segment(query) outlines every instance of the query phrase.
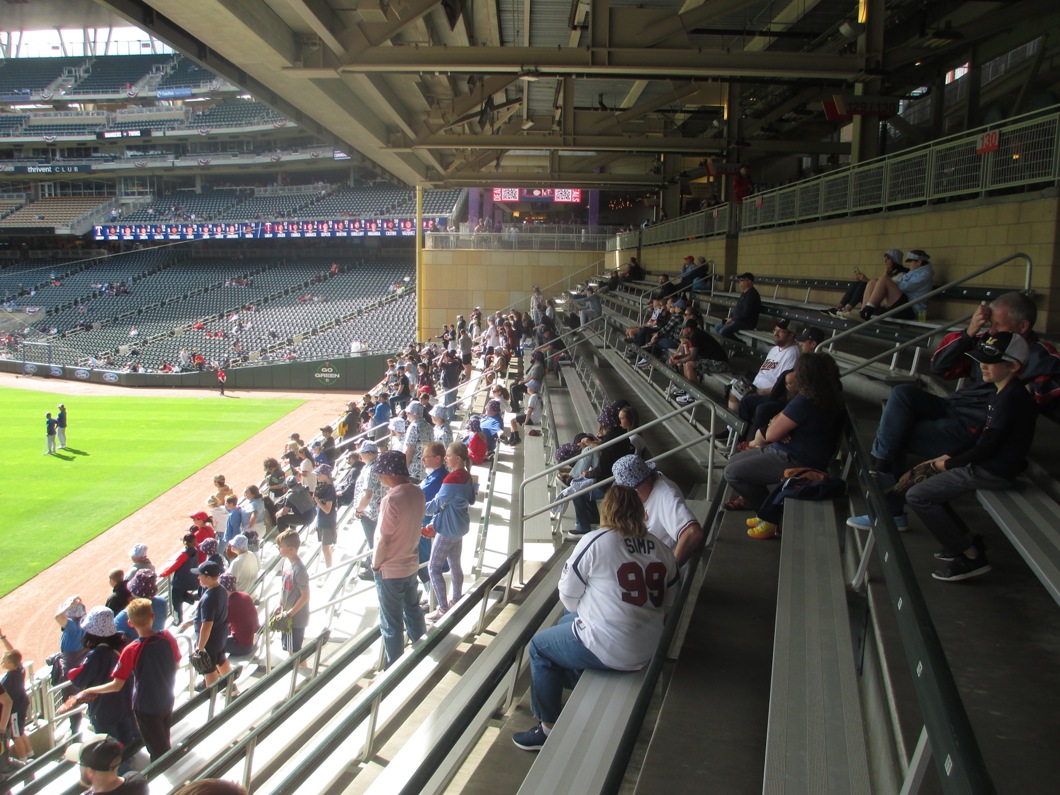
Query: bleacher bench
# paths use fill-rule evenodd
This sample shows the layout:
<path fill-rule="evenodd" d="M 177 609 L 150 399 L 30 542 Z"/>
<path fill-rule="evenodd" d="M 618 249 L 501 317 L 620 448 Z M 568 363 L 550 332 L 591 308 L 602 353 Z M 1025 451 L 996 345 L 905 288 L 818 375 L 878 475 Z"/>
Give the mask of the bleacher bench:
<path fill-rule="evenodd" d="M 853 795 L 870 792 L 866 745 L 844 579 L 838 539 L 839 528 L 833 501 L 785 500 L 767 737 L 763 794 L 834 793 Z"/>
<path fill-rule="evenodd" d="M 1060 505 L 1036 485 L 1022 482 L 1022 488 L 1007 490 L 977 490 L 978 500 L 992 517 L 1056 602 L 1060 605 L 1060 533 L 1056 532 L 1055 521 Z"/>
<path fill-rule="evenodd" d="M 371 786 L 369 793 L 426 792 L 441 792 L 497 708 L 505 706 L 508 692 L 522 668 L 528 664 L 526 647 L 534 633 L 551 624 L 559 616 L 558 585 L 566 558 L 574 548 L 570 547 L 556 554 L 550 568 L 536 583 L 526 598 L 503 627 L 475 660 L 432 714 L 424 720 Z"/>
<path fill-rule="evenodd" d="M 639 671 L 627 672 L 588 670 L 583 673 L 565 705 L 560 719 L 555 726 L 519 790 L 517 795 L 551 795 L 562 792 L 590 795 L 611 790 L 614 763 L 630 729 L 630 718 L 641 695 L 649 669 L 645 667 Z"/>

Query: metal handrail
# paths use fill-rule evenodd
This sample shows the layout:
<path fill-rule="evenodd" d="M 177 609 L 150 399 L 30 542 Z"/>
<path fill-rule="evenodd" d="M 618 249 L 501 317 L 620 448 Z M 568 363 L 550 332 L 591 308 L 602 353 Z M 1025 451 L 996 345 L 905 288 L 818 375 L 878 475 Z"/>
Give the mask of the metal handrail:
<path fill-rule="evenodd" d="M 566 276 L 562 277 L 547 285 L 541 288 L 542 294 L 559 284 L 565 282 L 568 288 L 573 278 L 591 268 L 598 268 L 602 263 L 606 263 L 606 256 L 592 263 L 574 271 Z M 532 292 L 531 294 L 518 299 L 499 309 L 500 312 L 505 313 L 526 301 L 532 299 Z"/>
<path fill-rule="evenodd" d="M 606 478 L 595 481 L 590 485 L 561 499 L 556 500 L 528 514 L 523 515 L 523 520 L 535 517 L 572 500 L 576 497 L 589 493 L 600 487 L 610 485 L 614 480 L 614 476 L 612 475 Z M 707 436 L 699 436 L 666 451 L 648 460 L 653 463 L 657 462 L 698 444 L 710 441 Z M 706 401 L 699 401 L 700 405 Z"/>
<path fill-rule="evenodd" d="M 955 795 L 973 793 L 989 794 L 995 791 L 958 689 L 904 545 L 900 538 L 881 486 L 854 428 L 849 426 L 846 433 L 848 449 L 859 478 L 865 486 L 869 515 L 875 516 L 871 537 L 879 547 L 879 559 L 887 585 L 887 597 L 894 608 L 896 622 L 910 669 L 917 673 L 912 678 L 943 791 Z M 914 766 L 910 766 L 910 774 L 915 774 Z"/>
<path fill-rule="evenodd" d="M 593 318 L 585 324 L 581 324 L 578 328 L 572 329 L 554 337 L 547 342 L 534 347 L 532 351 L 536 352 L 542 350 L 557 341 L 579 333 L 603 318 L 603 313 L 597 317 Z"/>
<path fill-rule="evenodd" d="M 496 474 L 499 457 L 495 451 L 490 468 L 489 482 L 485 499 L 480 510 L 480 524 L 476 540 L 475 559 L 472 568 L 472 576 L 480 576 L 484 563 L 486 540 L 489 528 L 497 480 Z"/>
<path fill-rule="evenodd" d="M 272 791 L 278 795 L 295 792 L 327 757 L 348 741 L 350 734 L 366 720 L 371 719 L 378 709 L 378 703 L 395 689 L 415 667 L 428 657 L 445 637 L 445 633 L 437 630 L 428 634 L 426 642 L 417 645 L 393 664 L 386 672 L 361 692 L 358 702 L 348 714 L 332 728 L 316 746 Z M 514 567 L 521 555 L 521 551 L 516 551 L 486 579 L 452 608 L 445 618 L 454 624 L 470 612 L 478 602 L 487 598 L 492 590 Z M 227 765 L 231 765 L 238 757 L 229 751 Z M 219 760 L 210 770 L 223 770 Z M 369 747 L 375 742 L 370 731 L 368 742 Z M 368 747 L 363 755 L 371 752 Z"/>
<path fill-rule="evenodd" d="M 288 718 L 307 701 L 313 697 L 349 664 L 370 649 L 380 637 L 379 627 L 373 627 L 351 642 L 345 652 L 321 673 L 293 695 L 277 706 L 275 710 L 249 732 L 212 760 L 209 765 L 198 773 L 198 778 L 213 778 L 221 775 L 242 759 L 244 763 L 243 781 L 248 786 L 253 772 L 253 751 L 260 739 L 268 736 L 283 725 Z M 300 654 L 294 655 L 283 665 L 296 665 Z M 312 651 L 310 646 L 301 651 Z"/>
<path fill-rule="evenodd" d="M 606 442 L 587 449 L 561 463 L 551 465 L 520 482 L 520 505 L 524 505 L 527 485 L 573 463 L 619 443 L 627 441 L 630 437 L 669 420 L 681 414 L 686 413 L 699 406 L 710 406 L 710 400 L 698 399 L 622 434 Z M 608 484 L 613 480 L 613 476 L 596 481 L 593 486 L 582 490 L 571 496 L 577 496 L 597 488 L 602 484 Z M 522 520 L 536 516 L 556 506 L 551 504 L 528 515 L 524 513 Z M 671 451 L 675 452 L 707 440 L 707 437 L 701 437 Z M 569 500 L 565 499 L 555 504 L 561 504 Z"/>
<path fill-rule="evenodd" d="M 926 300 L 954 287 L 971 280 L 1007 263 L 1020 259 L 1025 260 L 1026 264 L 1024 291 L 1031 291 L 1032 261 L 1029 255 L 1021 252 L 1017 252 L 993 263 L 932 290 L 919 298 L 918 302 Z M 831 337 L 827 343 L 830 348 L 838 340 L 855 335 L 862 329 L 877 324 L 881 320 L 894 316 L 908 308 L 910 304 L 904 304 L 874 315 L 866 322 L 845 330 Z M 934 332 L 953 324 L 951 321 L 947 322 L 937 327 Z"/>
<path fill-rule="evenodd" d="M 925 204 L 944 197 L 964 195 L 973 198 L 993 189 L 1017 185 L 1056 184 L 1060 178 L 1060 151 L 1057 147 L 1060 118 L 1055 106 L 1045 111 L 1035 111 L 957 133 L 896 152 L 751 195 L 744 201 L 740 232 L 792 222 L 815 222 L 827 216 L 844 215 L 863 209 L 883 210 L 890 207 L 918 203 Z M 1050 127 L 1042 139 L 1042 148 L 1034 151 L 1042 161 L 1032 173 L 1018 177 L 993 177 L 999 151 L 977 152 L 982 136 L 989 132 L 996 134 L 1002 148 L 1006 145 L 1006 138 L 1018 140 L 1020 131 L 1044 123 Z M 925 164 L 910 191 L 898 196 L 890 196 L 889 169 L 921 159 Z M 959 150 L 975 154 L 975 160 L 966 162 L 969 177 L 959 184 L 941 187 L 947 157 Z M 825 208 L 823 198 L 831 185 L 842 186 L 843 202 Z M 874 186 L 865 197 L 853 186 L 866 175 L 873 177 Z M 789 207 L 796 212 L 769 212 L 778 207 L 784 197 L 791 197 Z M 802 201 L 804 192 L 810 201 Z"/>
<path fill-rule="evenodd" d="M 952 326 L 969 321 L 974 314 L 970 313 L 957 319 L 948 321 L 942 326 L 933 328 L 909 340 L 898 344 L 841 371 L 840 377 L 850 375 L 886 358 L 893 357 L 900 351 L 915 346 L 935 336 L 940 329 L 946 326 Z"/>

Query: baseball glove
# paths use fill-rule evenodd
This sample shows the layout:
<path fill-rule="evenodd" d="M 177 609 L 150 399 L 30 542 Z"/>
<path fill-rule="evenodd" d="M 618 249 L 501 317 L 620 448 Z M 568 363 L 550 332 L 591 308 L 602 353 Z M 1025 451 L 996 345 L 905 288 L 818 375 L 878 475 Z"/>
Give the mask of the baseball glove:
<path fill-rule="evenodd" d="M 905 494 L 910 488 L 939 473 L 932 465 L 931 462 L 923 462 L 916 465 L 910 470 L 903 474 L 891 491 L 896 494 Z"/>
<path fill-rule="evenodd" d="M 205 675 L 216 671 L 216 666 L 211 655 L 205 650 L 196 650 L 190 657 L 190 661 L 193 668 L 201 675 Z"/>
<path fill-rule="evenodd" d="M 282 611 L 272 615 L 270 619 L 270 630 L 282 634 L 291 634 L 293 626 L 293 617 L 286 615 Z"/>

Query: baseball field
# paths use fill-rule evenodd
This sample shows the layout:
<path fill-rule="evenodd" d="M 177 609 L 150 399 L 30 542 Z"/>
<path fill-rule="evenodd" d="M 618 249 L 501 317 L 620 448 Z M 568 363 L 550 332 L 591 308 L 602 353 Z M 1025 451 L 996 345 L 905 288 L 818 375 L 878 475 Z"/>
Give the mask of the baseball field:
<path fill-rule="evenodd" d="M 292 399 L 206 399 L 199 397 L 80 396 L 75 398 L 44 392 L 0 388 L 0 420 L 7 429 L 11 446 L 4 492 L 6 530 L 0 536 L 0 596 L 4 595 L 301 405 L 303 401 Z M 57 415 L 59 403 L 68 405 L 67 449 L 46 455 L 45 413 Z"/>

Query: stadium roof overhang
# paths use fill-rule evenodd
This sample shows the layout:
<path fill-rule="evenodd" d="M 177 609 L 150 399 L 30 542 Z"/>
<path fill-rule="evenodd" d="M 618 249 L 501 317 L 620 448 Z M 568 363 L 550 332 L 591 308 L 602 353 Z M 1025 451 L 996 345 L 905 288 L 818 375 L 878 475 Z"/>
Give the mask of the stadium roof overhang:
<path fill-rule="evenodd" d="M 463 0 L 98 0 L 99 5 L 160 39 L 285 113 L 313 134 L 362 157 L 380 175 L 413 185 L 568 184 L 627 186 L 661 185 L 707 154 L 731 161 L 771 157 L 778 154 L 845 154 L 851 146 L 839 139 L 841 123 L 826 120 L 821 102 L 839 94 L 904 95 L 975 56 L 980 62 L 1060 25 L 1060 4 L 1052 0 L 860 0 L 818 0 L 488 0 L 474 4 Z M 872 35 L 872 20 L 880 20 L 886 34 Z M 78 5 L 44 1 L 53 8 Z"/>

